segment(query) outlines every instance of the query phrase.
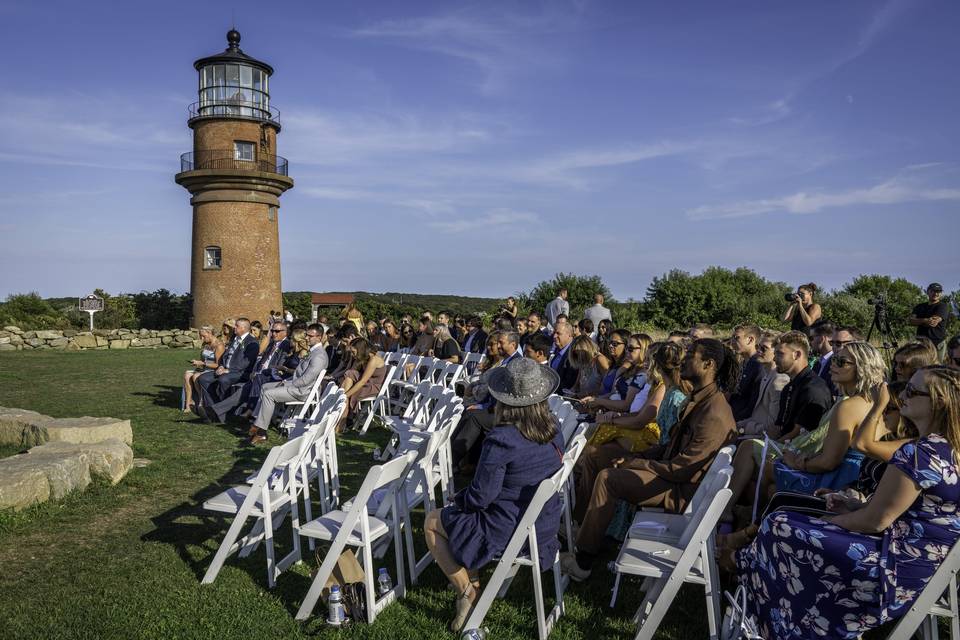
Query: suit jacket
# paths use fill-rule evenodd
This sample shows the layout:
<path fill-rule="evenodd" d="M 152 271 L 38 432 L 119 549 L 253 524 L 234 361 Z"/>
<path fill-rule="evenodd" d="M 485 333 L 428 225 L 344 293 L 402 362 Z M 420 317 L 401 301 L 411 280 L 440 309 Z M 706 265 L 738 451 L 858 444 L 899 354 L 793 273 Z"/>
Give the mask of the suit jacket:
<path fill-rule="evenodd" d="M 584 310 L 584 318 L 590 319 L 593 323 L 595 329 L 599 326 L 599 322 L 604 319 L 612 321 L 612 315 L 610 309 L 600 304 L 596 304 Z"/>
<path fill-rule="evenodd" d="M 672 485 L 668 495 L 664 496 L 664 505 L 669 510 L 681 510 L 696 491 L 697 486 L 719 449 L 735 440 L 737 432 L 732 410 L 718 387 L 714 386 L 709 390 L 701 391 L 701 396 L 691 400 L 691 405 L 682 413 L 680 421 L 671 429 L 669 442 L 664 445 L 657 445 L 638 454 L 637 458 L 627 463 L 626 468 L 637 470 L 643 481 L 663 480 Z"/>
<path fill-rule="evenodd" d="M 579 371 L 570 364 L 569 359 L 570 348 L 562 356 L 556 371 L 560 377 L 559 387 L 556 393 L 562 393 L 564 389 L 570 389 L 574 387 L 578 379 Z"/>
<path fill-rule="evenodd" d="M 291 378 L 283 382 L 283 386 L 293 395 L 302 400 L 309 394 L 312 387 L 327 368 L 329 360 L 325 349 L 321 346 L 312 347 L 308 354 L 298 365 Z"/>
<path fill-rule="evenodd" d="M 815 370 L 817 374 L 827 385 L 830 390 L 831 394 L 834 398 L 838 396 L 838 391 L 833 382 L 830 372 L 830 366 L 832 358 L 834 354 L 832 353 L 818 359 L 815 364 Z"/>
<path fill-rule="evenodd" d="M 549 325 L 551 327 L 555 326 L 557 316 L 561 314 L 569 315 L 569 303 L 558 296 L 547 305 L 545 311 L 545 315 Z"/>
<path fill-rule="evenodd" d="M 472 341 L 471 338 L 471 334 L 466 334 L 464 342 L 464 351 L 470 353 L 484 353 L 488 337 L 488 335 L 481 327 L 472 334 Z M 469 349 L 467 349 L 466 342 L 470 341 Z"/>
<path fill-rule="evenodd" d="M 224 382 L 229 380 L 231 384 L 248 379 L 258 358 L 259 352 L 259 342 L 248 332 L 234 349 L 229 358 L 224 353 L 224 361 L 221 365 L 230 371 L 219 378 Z"/>
<path fill-rule="evenodd" d="M 257 372 L 264 370 L 273 369 L 283 364 L 289 356 L 292 350 L 292 346 L 288 338 L 284 338 L 278 342 L 271 340 L 263 354 L 261 354 L 254 369 Z"/>

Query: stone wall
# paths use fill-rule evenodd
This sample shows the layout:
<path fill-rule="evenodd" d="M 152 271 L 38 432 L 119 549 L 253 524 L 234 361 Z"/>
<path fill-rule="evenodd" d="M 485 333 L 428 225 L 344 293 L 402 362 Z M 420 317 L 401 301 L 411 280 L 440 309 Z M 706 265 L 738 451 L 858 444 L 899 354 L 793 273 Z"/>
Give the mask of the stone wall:
<path fill-rule="evenodd" d="M 0 332 L 0 351 L 44 349 L 55 349 L 75 351 L 95 349 L 180 348 L 198 349 L 202 346 L 196 330 L 132 330 L 128 329 L 83 331 L 73 330 L 52 330 L 24 331 L 15 326 L 4 326 Z"/>

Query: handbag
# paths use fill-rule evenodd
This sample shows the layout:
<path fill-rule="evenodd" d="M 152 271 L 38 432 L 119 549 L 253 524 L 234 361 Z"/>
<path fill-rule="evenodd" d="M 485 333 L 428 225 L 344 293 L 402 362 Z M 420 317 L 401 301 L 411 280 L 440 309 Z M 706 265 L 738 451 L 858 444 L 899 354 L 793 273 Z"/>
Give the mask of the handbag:
<path fill-rule="evenodd" d="M 732 596 L 729 592 L 723 592 L 729 603 L 721 625 L 720 640 L 764 640 L 753 617 L 746 614 L 746 604 L 747 594 L 744 585 L 739 585 Z"/>
<path fill-rule="evenodd" d="M 859 480 L 860 466 L 864 458 L 863 454 L 852 450 L 848 450 L 839 466 L 831 471 L 817 474 L 805 472 L 788 467 L 779 459 L 774 464 L 774 474 L 778 491 L 784 491 L 808 494 L 812 494 L 817 488 L 841 489 Z"/>

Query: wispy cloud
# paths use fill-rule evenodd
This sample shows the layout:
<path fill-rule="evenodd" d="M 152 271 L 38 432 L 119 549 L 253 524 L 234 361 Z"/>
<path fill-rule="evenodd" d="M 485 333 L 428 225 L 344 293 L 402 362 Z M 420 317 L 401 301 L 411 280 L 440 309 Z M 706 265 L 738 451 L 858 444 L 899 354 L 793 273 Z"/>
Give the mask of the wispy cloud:
<path fill-rule="evenodd" d="M 779 212 L 798 214 L 816 213 L 826 209 L 863 205 L 887 205 L 928 201 L 960 201 L 960 189 L 952 187 L 940 187 L 922 184 L 907 176 L 906 172 L 922 165 L 914 165 L 895 177 L 872 186 L 855 188 L 839 191 L 802 191 L 780 197 L 742 201 L 733 203 L 703 205 L 686 211 L 688 217 L 695 219 L 732 218 Z M 938 166 L 934 163 L 928 166 Z"/>
<path fill-rule="evenodd" d="M 395 42 L 407 47 L 431 52 L 465 61 L 480 71 L 479 90 L 488 94 L 497 92 L 505 87 L 509 78 L 523 73 L 561 67 L 565 56 L 561 49 L 538 46 L 533 42 L 546 34 L 567 32 L 575 28 L 585 6 L 578 3 L 567 5 L 554 3 L 541 6 L 539 12 L 529 13 L 486 11 L 462 11 L 446 14 L 378 22 L 353 31 L 355 37 L 373 38 Z"/>
<path fill-rule="evenodd" d="M 513 227 L 517 225 L 535 225 L 540 223 L 540 217 L 534 212 L 518 211 L 507 208 L 498 208 L 473 217 L 444 220 L 438 220 L 428 223 L 429 227 L 444 233 L 461 233 L 479 228 L 500 227 Z"/>

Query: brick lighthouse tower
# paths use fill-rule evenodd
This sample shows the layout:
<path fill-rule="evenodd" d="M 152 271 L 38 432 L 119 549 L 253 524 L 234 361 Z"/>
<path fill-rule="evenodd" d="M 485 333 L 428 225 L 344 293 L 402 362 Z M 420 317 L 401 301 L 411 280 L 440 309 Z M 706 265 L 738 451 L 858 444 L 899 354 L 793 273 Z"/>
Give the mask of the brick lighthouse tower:
<path fill-rule="evenodd" d="M 287 160 L 276 155 L 276 140 L 280 127 L 277 110 L 270 106 L 269 81 L 273 71 L 272 67 L 243 53 L 239 46 L 241 36 L 237 30 L 227 32 L 228 48 L 220 54 L 197 60 L 194 65 L 199 74 L 199 101 L 190 105 L 188 125 L 193 131 L 193 151 L 181 155 L 181 172 L 175 176 L 176 182 L 190 191 L 193 210 L 191 279 L 193 302 L 191 326 L 212 325 L 216 328 L 227 317 L 245 316 L 266 322 L 270 310 L 282 308 L 278 226 L 279 196 L 294 185 L 289 177 Z"/>

